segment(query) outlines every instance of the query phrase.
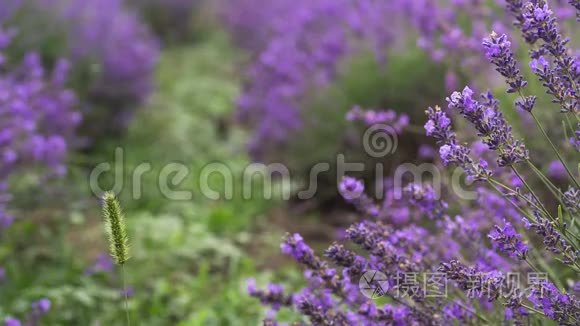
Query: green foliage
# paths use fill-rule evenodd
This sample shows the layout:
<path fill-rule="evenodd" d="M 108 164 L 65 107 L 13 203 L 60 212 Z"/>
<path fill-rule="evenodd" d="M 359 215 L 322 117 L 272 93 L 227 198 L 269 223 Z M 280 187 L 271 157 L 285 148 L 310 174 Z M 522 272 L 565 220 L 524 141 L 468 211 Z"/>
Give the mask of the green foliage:
<path fill-rule="evenodd" d="M 345 62 L 337 80 L 324 90 L 311 94 L 304 105 L 303 118 L 305 125 L 303 130 L 294 136 L 288 150 L 281 154 L 283 161 L 288 163 L 292 172 L 304 176 L 312 165 L 318 162 L 327 162 L 333 167 L 338 153 L 345 154 L 347 161 L 365 162 L 370 158 L 361 151 L 362 133 L 346 120 L 346 113 L 356 104 L 364 108 L 391 109 L 410 116 L 412 124 L 422 126 L 424 122 L 424 109 L 446 95 L 443 84 L 445 67 L 435 64 L 419 50 L 402 53 L 394 52 L 388 55 L 386 63 L 378 62 L 372 53 L 365 53 L 354 57 Z M 411 156 L 400 151 L 396 152 L 399 157 L 414 157 L 418 145 L 417 136 L 411 137 L 400 137 L 400 141 L 409 141 L 408 148 L 413 151 Z M 331 190 L 336 188 L 336 180 L 325 180 Z M 327 173 L 333 177 L 336 173 Z M 402 145 L 398 148 L 406 149 Z"/>
<path fill-rule="evenodd" d="M 240 189 L 235 189 L 232 200 L 210 200 L 200 194 L 198 180 L 200 170 L 209 162 L 221 162 L 231 169 L 235 184 L 239 183 L 244 169 L 250 162 L 244 151 L 246 134 L 230 124 L 239 85 L 235 75 L 234 52 L 220 35 L 198 46 L 167 50 L 162 58 L 157 77 L 158 90 L 148 107 L 141 111 L 121 143 L 107 143 L 100 153 L 76 157 L 66 187 L 55 189 L 72 194 L 68 204 L 58 210 L 49 209 L 38 213 L 18 214 L 24 221 L 15 224 L 11 236 L 0 242 L 0 261 L 6 261 L 8 282 L 0 284 L 0 320 L 9 314 L 18 317 L 26 316 L 31 302 L 45 296 L 52 301 L 52 312 L 42 318 L 47 325 L 121 325 L 125 319 L 118 271 L 86 273 L 87 269 L 107 247 L 102 235 L 102 221 L 98 213 L 98 201 L 88 196 L 85 166 L 91 167 L 101 162 L 112 162 L 112 149 L 119 145 L 125 150 L 123 172 L 125 184 L 120 198 L 125 209 L 126 229 L 131 240 L 131 262 L 125 266 L 127 283 L 134 292 L 128 303 L 131 320 L 138 325 L 257 325 L 265 313 L 263 307 L 246 293 L 245 280 L 259 275 L 255 253 L 249 254 L 252 243 L 257 237 L 250 232 L 273 202 L 262 199 L 242 199 Z M 165 165 L 175 161 L 183 162 L 191 172 L 179 186 L 194 192 L 191 201 L 169 201 L 158 189 L 158 175 Z M 135 167 L 144 162 L 150 162 L 153 170 L 143 176 L 143 196 L 133 200 L 131 178 Z M 208 183 L 213 190 L 222 189 L 224 181 L 219 178 L 211 178 Z M 276 252 L 282 232 L 278 231 L 267 246 Z M 102 176 L 112 182 L 114 174 Z M 264 273 L 263 280 L 274 277 Z M 105 179 L 101 186 L 105 190 L 107 183 Z M 12 257 L 16 251 L 19 259 Z"/>

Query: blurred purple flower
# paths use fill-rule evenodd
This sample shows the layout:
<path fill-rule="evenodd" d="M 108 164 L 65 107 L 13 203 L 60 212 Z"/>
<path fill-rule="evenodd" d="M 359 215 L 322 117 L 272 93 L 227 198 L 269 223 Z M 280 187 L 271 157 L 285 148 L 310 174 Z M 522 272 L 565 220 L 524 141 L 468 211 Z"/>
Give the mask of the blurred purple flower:
<path fill-rule="evenodd" d="M 114 268 L 114 264 L 111 258 L 108 254 L 100 254 L 97 258 L 93 265 L 88 268 L 85 272 L 87 275 L 91 275 L 97 273 L 102 272 L 106 273 L 111 272 Z"/>
<path fill-rule="evenodd" d="M 554 160 L 549 163 L 548 168 L 548 176 L 553 177 L 551 178 L 559 179 L 566 178 L 567 174 L 565 168 L 562 163 L 558 160 Z"/>
<path fill-rule="evenodd" d="M 4 321 L 4 326 L 20 326 L 23 324 L 20 321 L 20 320 L 10 317 L 7 317 Z"/>

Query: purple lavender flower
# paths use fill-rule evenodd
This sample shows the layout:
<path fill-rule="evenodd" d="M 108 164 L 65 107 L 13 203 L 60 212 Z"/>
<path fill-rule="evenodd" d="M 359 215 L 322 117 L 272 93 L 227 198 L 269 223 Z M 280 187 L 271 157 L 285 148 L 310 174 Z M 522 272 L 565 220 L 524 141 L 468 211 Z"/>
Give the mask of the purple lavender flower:
<path fill-rule="evenodd" d="M 484 39 L 482 44 L 485 50 L 485 55 L 491 63 L 495 65 L 498 72 L 507 79 L 507 82 L 509 86 L 508 93 L 512 93 L 520 91 L 527 85 L 527 81 L 524 80 L 517 66 L 517 63 L 511 50 L 511 42 L 509 42 L 507 35 L 503 34 L 499 35 L 493 31 L 489 37 Z M 531 111 L 531 107 L 530 109 L 527 111 Z"/>
<path fill-rule="evenodd" d="M 354 200 L 362 196 L 364 192 L 364 185 L 361 181 L 351 177 L 344 177 L 339 185 L 339 190 L 341 194 L 345 200 L 350 201 Z"/>
<path fill-rule="evenodd" d="M 499 157 L 497 162 L 500 167 L 513 165 L 527 160 L 530 157 L 528 151 L 522 142 L 514 138 L 511 127 L 507 122 L 499 109 L 499 103 L 490 92 L 481 95 L 481 102 L 474 99 L 473 92 L 468 86 L 461 92 L 454 92 L 451 96 L 447 98 L 448 105 L 450 110 L 456 110 L 464 116 L 464 118 L 473 124 L 482 140 L 486 144 L 490 150 L 495 150 Z"/>
<path fill-rule="evenodd" d="M 485 273 L 474 267 L 468 267 L 456 260 L 453 260 L 448 263 L 440 263 L 439 271 L 446 274 L 448 280 L 452 280 L 456 282 L 459 289 L 464 290 L 470 297 L 486 297 L 490 302 L 498 299 L 506 285 L 506 280 L 505 275 L 497 271 Z"/>
<path fill-rule="evenodd" d="M 563 324 L 573 324 L 579 320 L 580 320 L 580 301 L 573 294 L 564 294 L 559 291 L 553 283 L 543 280 L 533 285 L 532 291 L 528 297 L 536 309 L 540 309 L 549 318 Z"/>
<path fill-rule="evenodd" d="M 91 275 L 96 273 L 103 272 L 105 273 L 110 272 L 114 269 L 114 264 L 109 254 L 100 254 L 97 258 L 93 265 L 88 268 L 85 272 L 87 275 Z"/>
<path fill-rule="evenodd" d="M 283 307 L 292 305 L 293 299 L 291 295 L 285 295 L 283 286 L 276 284 L 269 284 L 266 290 L 262 291 L 256 287 L 256 283 L 254 279 L 249 279 L 247 282 L 247 288 L 248 292 L 251 296 L 256 298 L 260 300 L 262 304 L 271 306 L 276 311 Z"/>
<path fill-rule="evenodd" d="M 285 240 L 281 246 L 281 251 L 285 254 L 292 257 L 297 261 L 305 265 L 309 268 L 313 270 L 319 270 L 323 268 L 324 264 L 319 258 L 315 256 L 313 250 L 305 243 L 303 238 L 298 234 L 291 235 L 287 235 Z"/>
<path fill-rule="evenodd" d="M 567 191 L 563 194 L 563 201 L 567 209 L 573 213 L 577 213 L 580 212 L 580 190 L 570 186 Z"/>
<path fill-rule="evenodd" d="M 346 249 L 341 245 L 337 243 L 333 243 L 325 252 L 325 256 L 332 260 L 337 266 L 349 267 L 354 265 L 357 258 L 353 252 Z"/>
<path fill-rule="evenodd" d="M 45 314 L 49 311 L 51 306 L 51 302 L 48 298 L 43 298 L 39 300 L 32 303 L 32 310 L 36 313 L 40 315 L 44 315 Z"/>
<path fill-rule="evenodd" d="M 259 156 L 268 150 L 288 141 L 291 135 L 304 127 L 300 104 L 313 87 L 324 86 L 335 80 L 341 59 L 359 50 L 361 44 L 369 45 L 375 52 L 378 60 L 383 60 L 386 46 L 392 42 L 393 28 L 384 24 L 383 18 L 390 13 L 398 11 L 401 5 L 400 1 L 380 2 L 365 0 L 355 2 L 340 0 L 322 0 L 318 1 L 298 0 L 283 0 L 269 1 L 266 6 L 263 1 L 253 0 L 227 1 L 225 17 L 232 32 L 243 45 L 254 53 L 254 58 L 247 70 L 247 82 L 238 101 L 240 119 L 254 128 L 251 145 L 252 154 Z"/>
<path fill-rule="evenodd" d="M 360 106 L 355 106 L 348 112 L 346 117 L 348 121 L 362 121 L 368 126 L 372 126 L 378 124 L 386 124 L 394 129 L 396 133 L 402 133 L 405 127 L 407 127 L 409 123 L 409 116 L 405 114 L 398 115 L 395 111 L 391 110 L 367 110 L 363 111 Z"/>
<path fill-rule="evenodd" d="M 451 130 L 451 121 L 443 111 L 438 107 L 434 108 L 429 108 L 426 113 L 429 119 L 425 126 L 428 136 L 432 136 L 436 141 L 441 146 L 439 150 L 440 157 L 445 165 L 455 164 L 463 168 L 470 179 L 475 180 L 484 180 L 490 177 L 492 173 L 487 168 L 488 163 L 482 160 L 476 164 L 469 155 L 470 151 L 467 147 L 457 144 L 455 133 Z"/>
<path fill-rule="evenodd" d="M 426 131 L 427 136 L 432 136 L 436 140 L 438 144 L 445 144 L 452 143 L 455 138 L 455 134 L 452 130 L 451 121 L 445 113 L 439 107 L 435 107 L 435 109 L 429 108 L 426 112 L 428 119 L 424 127 Z"/>
<path fill-rule="evenodd" d="M 20 63 L 16 62 L 3 68 L 0 80 L 0 142 L 0 229 L 10 225 L 14 218 L 7 213 L 10 198 L 8 181 L 10 177 L 26 171 L 36 170 L 47 176 L 62 176 L 66 171 L 64 163 L 68 150 L 72 145 L 76 129 L 80 121 L 80 114 L 75 111 L 76 101 L 75 95 L 65 87 L 66 64 L 62 62 L 58 63 L 52 73 L 48 73 L 44 68 L 38 54 L 28 52 Z M 1 42 L 0 50 L 8 46 L 12 36 L 3 36 Z"/>
<path fill-rule="evenodd" d="M 580 0 L 569 0 L 569 2 L 576 10 L 576 16 L 578 21 L 580 21 Z"/>
<path fill-rule="evenodd" d="M 442 217 L 448 207 L 448 204 L 440 198 L 439 199 L 440 194 L 436 192 L 432 186 L 428 185 L 408 184 L 403 190 L 404 195 L 412 206 L 416 207 L 430 219 L 438 219 Z"/>
<path fill-rule="evenodd" d="M 445 87 L 446 91 L 450 92 L 456 89 L 457 89 L 458 79 L 457 74 L 451 71 L 448 71 L 445 76 Z"/>
<path fill-rule="evenodd" d="M 468 304 L 457 299 L 452 302 L 444 306 L 443 312 L 447 321 L 451 323 L 457 323 L 455 322 L 466 323 L 473 322 L 474 316 L 472 312 L 474 308 L 470 308 L 470 311 L 465 309 L 464 307 L 469 305 Z"/>
<path fill-rule="evenodd" d="M 555 161 L 550 162 L 548 166 L 548 176 L 552 177 L 553 178 L 561 180 L 567 176 L 567 173 L 561 161 L 557 160 L 553 160 Z"/>
<path fill-rule="evenodd" d="M 58 35 L 49 35 L 44 37 L 57 37 L 62 40 L 63 45 L 56 54 L 70 59 L 72 74 L 80 79 L 74 85 L 80 85 L 79 91 L 85 100 L 82 110 L 87 118 L 81 132 L 90 139 L 83 139 L 84 143 L 97 141 L 102 135 L 117 134 L 125 128 L 133 113 L 148 97 L 153 89 L 153 77 L 159 53 L 159 45 L 157 41 L 135 13 L 126 7 L 122 0 L 62 0 L 56 5 L 52 0 L 35 0 L 26 2 L 22 9 L 22 24 L 27 24 L 26 19 L 37 19 L 32 15 L 28 17 L 25 10 L 31 10 L 46 19 L 46 24 L 55 25 L 54 30 L 63 31 Z M 18 36 L 32 40 L 40 37 L 22 33 Z M 66 67 L 54 62 L 57 71 Z M 53 80 L 58 81 L 61 75 L 56 73 Z"/>
<path fill-rule="evenodd" d="M 4 321 L 4 326 L 21 326 L 22 324 L 20 320 L 11 317 L 7 317 Z"/>
<path fill-rule="evenodd" d="M 569 141 L 570 143 L 576 151 L 580 152 L 580 122 L 577 126 L 573 137 L 571 137 Z"/>
<path fill-rule="evenodd" d="M 563 37 L 553 13 L 546 0 L 539 0 L 532 2 L 528 2 L 524 7 L 523 15 L 524 21 L 521 27 L 529 43 L 533 44 L 541 40 L 542 42 L 539 49 L 531 51 L 531 55 L 533 59 L 538 59 L 544 56 L 552 56 L 554 63 L 554 69 L 542 63 L 542 69 L 533 69 L 548 90 L 547 92 L 554 97 L 554 102 L 560 104 L 562 112 L 578 112 L 580 109 L 580 94 L 576 85 L 580 74 L 575 67 L 575 59 L 570 54 L 567 47 L 569 40 Z"/>
<path fill-rule="evenodd" d="M 354 178 L 345 176 L 341 181 L 339 185 L 339 191 L 342 197 L 348 202 L 352 204 L 361 212 L 367 215 L 375 217 L 379 215 L 379 207 L 375 204 L 373 200 L 367 196 L 364 192 L 364 186 L 363 182 Z"/>
<path fill-rule="evenodd" d="M 511 257 L 517 258 L 523 260 L 525 260 L 529 249 L 527 245 L 521 241 L 521 236 L 513 227 L 510 222 L 505 222 L 505 225 L 502 227 L 495 225 L 493 230 L 489 234 L 488 236 L 492 241 L 497 248 L 502 252 L 507 253 Z"/>
<path fill-rule="evenodd" d="M 419 147 L 417 154 L 419 158 L 424 159 L 432 159 L 435 157 L 436 153 L 436 151 L 432 146 L 423 144 Z"/>
<path fill-rule="evenodd" d="M 524 80 L 519 70 L 518 65 L 510 47 L 511 45 L 506 34 L 499 35 L 494 32 L 492 32 L 489 37 L 484 39 L 482 44 L 485 50 L 486 56 L 490 62 L 496 66 L 496 70 L 505 78 L 508 85 L 507 93 L 521 92 L 527 85 L 527 81 Z M 536 96 L 530 96 L 526 97 L 522 96 L 516 102 L 516 107 L 521 110 L 531 112 L 536 101 Z"/>
<path fill-rule="evenodd" d="M 547 90 L 547 94 L 552 95 L 554 98 L 553 102 L 558 103 L 561 107 L 561 112 L 565 113 L 570 111 L 574 112 L 574 104 L 571 100 L 570 88 L 567 86 L 549 61 L 542 55 L 537 58 L 535 58 L 530 61 L 530 68 L 539 78 L 543 85 Z"/>
<path fill-rule="evenodd" d="M 535 211 L 534 213 L 535 221 L 531 222 L 526 219 L 525 222 L 527 229 L 531 229 L 535 231 L 537 235 L 541 238 L 547 250 L 556 254 L 561 254 L 563 258 L 562 262 L 571 266 L 580 262 L 580 252 L 576 250 L 568 243 L 557 229 L 552 221 L 542 218 L 539 213 Z"/>

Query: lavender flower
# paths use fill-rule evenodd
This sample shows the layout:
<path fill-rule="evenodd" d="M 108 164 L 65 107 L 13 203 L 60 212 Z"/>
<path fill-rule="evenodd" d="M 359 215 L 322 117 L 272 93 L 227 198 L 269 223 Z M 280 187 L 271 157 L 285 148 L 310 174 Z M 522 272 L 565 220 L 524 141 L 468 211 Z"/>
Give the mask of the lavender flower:
<path fill-rule="evenodd" d="M 569 0 L 569 2 L 576 10 L 576 16 L 578 21 L 580 21 L 580 0 Z"/>
<path fill-rule="evenodd" d="M 343 178 L 339 185 L 339 191 L 343 198 L 348 202 L 353 204 L 359 211 L 371 216 L 377 217 L 379 213 L 379 207 L 374 203 L 372 199 L 367 196 L 364 192 L 364 185 L 361 181 L 351 177 L 343 177 Z"/>
<path fill-rule="evenodd" d="M 566 178 L 567 177 L 567 173 L 561 161 L 557 160 L 554 160 L 549 163 L 547 172 L 548 176 L 552 177 L 552 178 L 561 180 Z"/>
<path fill-rule="evenodd" d="M 435 109 L 429 108 L 426 112 L 428 119 L 424 127 L 426 131 L 427 136 L 432 136 L 437 142 L 437 144 L 444 144 L 453 143 L 455 139 L 455 134 L 452 130 L 451 121 L 447 115 L 439 107 L 435 107 Z"/>
<path fill-rule="evenodd" d="M 426 111 L 429 120 L 425 125 L 427 135 L 435 138 L 437 144 L 441 145 L 439 153 L 445 165 L 455 164 L 463 168 L 469 178 L 476 180 L 485 180 L 490 177 L 492 173 L 487 169 L 488 163 L 482 159 L 476 164 L 469 155 L 470 151 L 467 147 L 458 144 L 454 133 L 451 128 L 451 121 L 443 111 L 438 107 L 430 108 Z"/>
<path fill-rule="evenodd" d="M 473 98 L 473 92 L 468 86 L 461 92 L 454 92 L 451 96 L 447 98 L 448 105 L 450 110 L 456 110 L 463 115 L 465 119 L 472 123 L 478 132 L 478 136 L 480 136 L 489 149 L 497 151 L 499 157 L 497 162 L 500 167 L 513 165 L 527 160 L 530 157 L 528 151 L 522 142 L 514 138 L 511 127 L 507 122 L 499 109 L 499 103 L 490 92 L 481 95 L 481 103 Z"/>
<path fill-rule="evenodd" d="M 40 315 L 46 314 L 50 309 L 51 305 L 51 304 L 50 300 L 44 298 L 32 303 L 32 310 L 36 313 Z"/>
<path fill-rule="evenodd" d="M 286 239 L 281 246 L 282 252 L 287 255 L 292 257 L 299 262 L 314 270 L 318 270 L 322 268 L 323 264 L 318 257 L 315 256 L 313 251 L 304 241 L 302 237 L 298 234 L 291 235 L 287 235 Z"/>
<path fill-rule="evenodd" d="M 284 294 L 284 290 L 282 286 L 277 284 L 269 284 L 266 291 L 264 291 L 257 289 L 255 279 L 251 279 L 247 281 L 247 290 L 250 295 L 260 300 L 262 304 L 272 306 L 273 310 L 278 310 L 282 307 L 292 305 L 293 300 L 291 296 L 287 296 Z"/>
<path fill-rule="evenodd" d="M 378 124 L 386 124 L 394 129 L 396 133 L 401 133 L 404 129 L 409 123 L 409 116 L 405 114 L 396 115 L 398 114 L 395 111 L 391 110 L 367 110 L 363 111 L 360 106 L 354 106 L 347 114 L 347 121 L 362 121 L 368 126 L 372 126 Z"/>
<path fill-rule="evenodd" d="M 570 186 L 568 190 L 563 194 L 563 198 L 562 199 L 567 209 L 571 212 L 576 214 L 580 212 L 580 190 Z"/>
<path fill-rule="evenodd" d="M 510 43 L 506 34 L 499 35 L 493 31 L 489 37 L 483 40 L 483 46 L 485 50 L 486 57 L 497 67 L 496 69 L 500 74 L 506 78 L 509 86 L 508 93 L 514 93 L 522 90 L 527 84 L 517 67 L 517 63 L 511 50 L 511 41 Z M 530 109 L 527 111 L 531 111 L 531 107 Z"/>
<path fill-rule="evenodd" d="M 502 252 L 507 253 L 511 257 L 517 258 L 521 260 L 525 260 L 528 252 L 528 246 L 521 241 L 521 235 L 517 233 L 513 226 L 509 222 L 505 222 L 505 225 L 502 227 L 495 225 L 493 230 L 490 232 L 488 236 L 492 241 L 497 248 Z"/>
<path fill-rule="evenodd" d="M 431 186 L 427 185 L 409 184 L 403 190 L 404 195 L 408 198 L 409 202 L 412 206 L 417 207 L 421 212 L 425 214 L 431 219 L 438 219 L 442 217 L 448 207 L 447 203 L 439 198 L 440 195 Z"/>
<path fill-rule="evenodd" d="M 432 159 L 435 157 L 436 151 L 432 146 L 426 145 L 424 144 L 420 146 L 418 151 L 417 156 L 422 159 Z"/>
<path fill-rule="evenodd" d="M 59 31 L 59 35 L 26 35 L 26 28 L 17 37 L 26 38 L 26 42 L 33 40 L 53 37 L 61 40 L 62 46 L 55 48 L 56 55 L 70 59 L 70 69 L 74 79 L 77 92 L 83 96 L 83 113 L 87 118 L 81 131 L 84 137 L 82 145 L 88 146 L 104 135 L 119 134 L 127 125 L 136 109 L 147 99 L 153 88 L 153 77 L 159 52 L 159 45 L 157 41 L 135 13 L 126 7 L 122 0 L 60 0 L 57 5 L 53 0 L 29 0 L 16 14 L 18 23 L 25 25 L 32 19 L 38 19 L 37 14 L 45 19 L 45 23 L 55 27 L 54 30 Z M 55 54 L 43 53 L 43 59 L 50 58 Z M 41 48 L 40 44 L 33 44 L 36 47 Z M 60 66 L 55 62 L 50 62 L 55 66 Z M 40 33 L 49 31 L 36 31 Z"/>
<path fill-rule="evenodd" d="M 517 66 L 517 63 L 511 50 L 511 42 L 509 42 L 506 34 L 499 35 L 494 32 L 492 32 L 489 37 L 483 40 L 483 46 L 485 50 L 486 56 L 490 62 L 496 66 L 496 70 L 503 76 L 504 76 L 509 87 L 507 91 L 509 93 L 521 92 L 527 85 L 527 81 L 524 80 Z M 531 112 L 535 104 L 536 100 L 536 96 L 531 96 L 525 97 L 523 96 L 516 101 L 516 107 L 521 110 Z"/>
<path fill-rule="evenodd" d="M 11 317 L 7 317 L 4 321 L 4 326 L 21 326 L 22 324 L 20 320 Z"/>
<path fill-rule="evenodd" d="M 530 68 L 539 78 L 543 85 L 547 90 L 547 94 L 552 95 L 554 98 L 553 102 L 558 103 L 561 107 L 561 112 L 565 113 L 570 111 L 574 112 L 574 103 L 570 100 L 571 98 L 570 89 L 564 84 L 562 79 L 558 74 L 551 64 L 544 56 L 541 55 L 537 58 L 535 58 L 530 61 Z"/>
<path fill-rule="evenodd" d="M 466 202 L 450 190 L 445 200 L 439 199 L 433 188 L 427 185 L 411 183 L 404 188 L 404 196 L 397 198 L 388 188 L 378 214 L 366 214 L 368 207 L 377 207 L 364 193 L 364 183 L 351 177 L 343 179 L 338 190 L 348 202 L 355 204 L 367 217 L 346 229 L 344 239 L 356 245 L 352 250 L 348 245 L 335 242 L 326 251 L 323 258 L 318 258 L 299 235 L 288 236 L 281 247 L 283 251 L 307 267 L 305 274 L 307 286 L 294 297 L 293 307 L 313 324 L 410 325 L 433 325 L 495 323 L 502 314 L 507 323 L 523 324 L 543 321 L 544 315 L 535 312 L 539 309 L 549 318 L 563 325 L 578 324 L 578 299 L 570 294 L 563 293 L 551 284 L 546 298 L 534 291 L 530 295 L 514 283 L 510 273 L 524 273 L 537 268 L 535 259 L 561 257 L 566 269 L 576 271 L 578 260 L 573 223 L 566 225 L 578 207 L 578 191 L 572 187 L 562 196 L 567 210 L 552 221 L 547 212 L 536 213 L 533 221 L 522 220 L 521 214 L 528 215 L 536 206 L 547 207 L 536 194 L 522 193 L 522 187 L 531 188 L 517 173 L 504 168 L 529 160 L 529 153 L 524 144 L 513 136 L 511 127 L 499 109 L 499 103 L 489 91 L 476 99 L 472 90 L 467 87 L 461 92 L 455 92 L 447 99 L 449 110 L 457 112 L 473 125 L 479 140 L 469 147 L 460 143 L 448 115 L 439 107 L 427 109 L 426 133 L 435 139 L 442 163 L 457 165 L 463 168 L 471 179 L 486 180 L 495 185 L 494 192 L 483 183 L 475 184 L 478 196 L 476 200 Z M 417 22 L 432 39 L 420 40 L 426 48 L 437 51 L 441 41 L 444 49 L 460 46 L 486 28 L 474 26 L 473 36 L 453 25 L 457 19 L 452 11 L 442 14 L 436 0 L 405 1 L 405 9 L 422 13 Z M 509 92 L 520 92 L 526 85 L 510 47 L 507 34 L 493 34 L 483 42 L 488 58 L 508 81 Z M 516 19 L 515 24 L 524 30 L 524 36 L 528 42 L 547 42 L 538 27 L 530 23 L 531 18 L 549 27 L 551 14 L 542 0 L 526 1 L 507 1 L 509 11 Z M 436 271 L 444 274 L 444 279 L 469 298 L 480 299 L 477 309 L 472 308 L 473 302 L 456 296 L 434 300 L 421 291 L 413 291 L 407 279 L 408 274 L 420 274 L 424 276 Z M 390 298 L 390 304 L 380 306 L 361 295 L 356 283 L 366 271 L 378 271 L 386 275 L 380 292 Z M 533 69 L 552 68 L 558 77 L 564 71 L 562 63 L 555 62 L 567 55 L 561 53 L 556 59 L 551 52 L 552 42 L 534 56 Z M 367 123 L 382 122 L 393 119 L 388 112 L 364 111 L 356 107 L 346 116 L 350 120 L 361 120 Z M 523 235 L 517 232 L 522 226 L 535 232 L 545 245 L 549 255 L 528 255 L 536 241 L 524 242 Z M 535 96 L 518 99 L 516 106 L 530 112 L 535 102 Z M 452 1 L 453 5 L 479 9 L 483 7 L 468 1 Z M 433 220 L 423 227 L 415 224 L 426 216 Z M 551 270 L 550 277 L 559 282 L 565 280 Z M 492 11 L 473 13 L 489 18 Z M 491 156 L 498 157 L 496 164 L 487 162 Z M 530 19 L 529 8 L 539 7 Z M 480 38 L 469 46 L 481 47 Z M 438 29 L 446 34 L 435 39 Z M 391 217 L 398 214 L 404 216 L 399 220 Z M 572 83 L 563 83 L 568 88 L 573 88 Z M 481 235 L 488 235 L 489 242 Z"/>
<path fill-rule="evenodd" d="M 554 222 L 542 218 L 538 212 L 533 212 L 536 220 L 532 222 L 525 220 L 526 224 L 526 228 L 534 230 L 536 233 L 542 240 L 547 250 L 556 254 L 561 254 L 563 257 L 562 262 L 571 266 L 580 262 L 580 252 L 574 249 L 564 238 L 554 225 Z"/>
<path fill-rule="evenodd" d="M 8 227 L 14 219 L 7 211 L 10 198 L 8 181 L 10 177 L 26 171 L 39 170 L 45 176 L 62 176 L 67 172 L 64 163 L 69 149 L 72 145 L 76 129 L 81 119 L 80 114 L 75 111 L 76 95 L 64 87 L 67 65 L 63 60 L 50 73 L 45 70 L 38 54 L 29 52 L 19 64 L 14 63 L 9 67 L 4 65 L 0 77 L 0 136 L 0 228 Z M 0 51 L 9 46 L 12 36 L 5 36 L 1 38 Z"/>
<path fill-rule="evenodd" d="M 528 298 L 534 305 L 536 309 L 539 309 L 551 319 L 556 321 L 564 325 L 577 323 L 580 319 L 580 300 L 571 294 L 563 294 L 557 289 L 553 283 L 544 280 L 534 285 L 533 289 Z"/>
<path fill-rule="evenodd" d="M 448 263 L 442 263 L 438 270 L 446 274 L 448 279 L 456 282 L 458 287 L 467 293 L 471 297 L 481 297 L 485 296 L 490 302 L 498 299 L 506 285 L 506 278 L 502 273 L 495 271 L 487 273 L 484 273 L 476 268 L 466 266 L 456 260 L 453 260 Z"/>
<path fill-rule="evenodd" d="M 110 272 L 113 270 L 114 266 L 113 260 L 111 259 L 110 255 L 104 254 L 100 254 L 97 258 L 93 265 L 88 268 L 85 272 L 85 274 L 90 275 L 101 272 L 106 273 Z"/>
<path fill-rule="evenodd" d="M 563 37 L 555 18 L 553 12 L 545 0 L 540 0 L 527 3 L 524 9 L 523 16 L 525 20 L 522 26 L 523 33 L 528 35 L 528 42 L 534 44 L 541 39 L 542 43 L 538 50 L 531 51 L 532 58 L 545 62 L 541 63 L 542 69 L 533 69 L 548 90 L 548 94 L 552 95 L 555 102 L 560 104 L 562 112 L 578 112 L 580 109 L 580 95 L 578 91 L 576 83 L 580 77 L 580 73 L 575 68 L 575 59 L 571 56 L 567 47 L 569 40 Z M 550 55 L 554 60 L 554 68 L 549 67 L 546 60 L 541 57 Z M 538 66 L 535 62 L 533 66 Z"/>
<path fill-rule="evenodd" d="M 456 322 L 469 323 L 474 321 L 474 316 L 472 312 L 474 308 L 470 308 L 470 310 L 467 310 L 463 307 L 467 305 L 467 304 L 458 300 L 456 300 L 451 303 L 444 306 L 443 311 L 447 321 L 451 323 Z"/>
<path fill-rule="evenodd" d="M 392 25 L 387 27 L 382 19 L 390 13 L 398 11 L 401 5 L 400 1 L 380 2 L 365 0 L 355 2 L 340 0 L 322 0 L 318 1 L 298 0 L 274 0 L 265 5 L 263 1 L 251 0 L 236 1 L 227 1 L 225 16 L 227 24 L 239 43 L 252 51 L 254 59 L 246 71 L 247 81 L 242 94 L 238 100 L 239 118 L 254 129 L 250 146 L 252 153 L 257 156 L 263 156 L 267 150 L 289 141 L 292 134 L 304 128 L 301 109 L 299 105 L 313 87 L 326 85 L 337 78 L 340 60 L 359 51 L 362 45 L 368 45 L 376 54 L 378 60 L 382 60 L 387 45 L 391 44 L 393 33 Z M 279 24 L 280 19 L 286 23 Z"/>
<path fill-rule="evenodd" d="M 32 309 L 29 315 L 28 320 L 29 318 L 28 323 L 32 325 L 37 325 L 42 317 L 48 313 L 51 307 L 51 302 L 49 299 L 43 298 L 39 300 L 32 303 L 31 306 Z"/>
<path fill-rule="evenodd" d="M 569 143 L 570 141 L 570 143 L 576 151 L 580 152 L 580 124 L 578 124 L 574 133 L 574 136 L 570 138 Z"/>

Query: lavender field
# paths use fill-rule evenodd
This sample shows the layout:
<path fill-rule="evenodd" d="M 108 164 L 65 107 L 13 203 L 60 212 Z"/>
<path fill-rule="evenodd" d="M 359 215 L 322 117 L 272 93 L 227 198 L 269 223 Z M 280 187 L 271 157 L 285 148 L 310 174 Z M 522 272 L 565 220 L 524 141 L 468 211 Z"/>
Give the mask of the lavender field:
<path fill-rule="evenodd" d="M 7 326 L 73 325 L 91 326 L 128 325 L 580 325 L 580 0 L 0 0 L 0 324 Z"/>

